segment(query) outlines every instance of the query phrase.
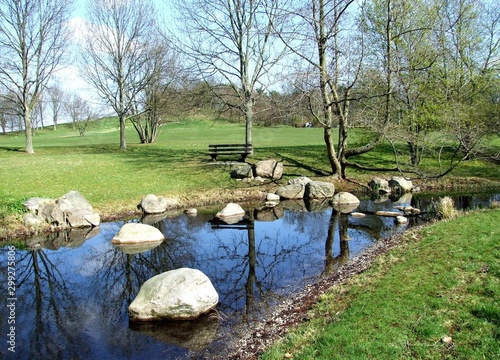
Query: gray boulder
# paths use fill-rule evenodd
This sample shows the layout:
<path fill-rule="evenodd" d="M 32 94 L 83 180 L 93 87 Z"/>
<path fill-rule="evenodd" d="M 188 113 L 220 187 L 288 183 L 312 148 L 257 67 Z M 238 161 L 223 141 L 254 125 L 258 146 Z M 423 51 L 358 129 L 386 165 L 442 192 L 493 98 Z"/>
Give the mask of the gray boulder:
<path fill-rule="evenodd" d="M 403 177 L 399 176 L 395 176 L 390 179 L 388 183 L 390 188 L 391 188 L 392 192 L 399 193 L 407 193 L 412 191 L 413 187 L 413 185 L 411 181 L 407 180 Z"/>
<path fill-rule="evenodd" d="M 138 223 L 128 223 L 122 226 L 122 227 L 112 240 L 112 244 L 133 244 L 149 242 L 162 242 L 165 238 L 161 231 L 154 227 L 150 225 Z"/>
<path fill-rule="evenodd" d="M 288 185 L 282 186 L 276 190 L 276 194 L 280 196 L 280 198 L 285 199 L 300 199 L 304 198 L 305 190 L 305 186 L 301 184 L 292 184 Z"/>
<path fill-rule="evenodd" d="M 291 178 L 288 182 L 289 185 L 298 184 L 300 184 L 304 186 L 313 181 L 310 178 L 303 176 L 298 178 L 292 179 Z"/>
<path fill-rule="evenodd" d="M 35 197 L 27 200 L 22 204 L 32 213 L 36 215 L 38 211 L 40 206 L 46 204 L 53 203 L 56 201 L 55 200 L 48 198 Z"/>
<path fill-rule="evenodd" d="M 381 178 L 375 177 L 370 181 L 369 186 L 372 190 L 374 192 L 378 194 L 386 194 L 391 192 L 391 190 L 389 186 L 389 182 L 386 180 Z"/>
<path fill-rule="evenodd" d="M 187 268 L 182 268 L 165 272 L 146 281 L 141 287 L 137 296 L 130 305 L 128 310 L 131 321 L 183 320 L 190 320 L 195 319 L 215 308 L 219 300 L 218 294 L 212 284 L 209 278 L 199 270 Z"/>
<path fill-rule="evenodd" d="M 91 204 L 77 191 L 71 191 L 56 200 L 56 203 L 65 215 L 67 221 L 71 227 L 75 227 L 98 226 L 100 222 L 100 216 L 94 210 Z"/>
<path fill-rule="evenodd" d="M 30 212 L 31 213 L 26 213 L 23 217 L 23 221 L 25 225 L 30 226 L 36 226 L 40 225 L 44 223 L 44 220 L 40 217 Z"/>
<path fill-rule="evenodd" d="M 169 208 L 174 207 L 178 205 L 178 201 L 174 199 L 170 199 L 159 196 L 152 194 L 148 194 L 143 198 L 137 208 L 141 210 L 146 214 L 159 214 L 165 212 Z"/>
<path fill-rule="evenodd" d="M 40 217 L 50 224 L 54 224 L 58 226 L 66 223 L 65 215 L 60 206 L 54 202 L 50 202 L 48 203 L 40 204 L 38 210 L 38 216 Z M 87 226 L 89 225 L 84 225 Z"/>
<path fill-rule="evenodd" d="M 335 189 L 334 184 L 328 182 L 312 181 L 306 185 L 305 190 L 305 197 L 312 199 L 321 199 L 330 198 L 334 195 Z"/>
<path fill-rule="evenodd" d="M 236 179 L 248 179 L 246 178 L 252 179 L 253 177 L 253 170 L 251 165 L 245 163 L 237 166 L 232 169 L 230 173 L 231 178 Z"/>
<path fill-rule="evenodd" d="M 275 160 L 271 159 L 272 160 L 268 160 L 258 161 L 254 166 L 254 172 L 256 177 L 269 178 L 277 180 L 281 179 L 283 174 L 283 164 Z"/>

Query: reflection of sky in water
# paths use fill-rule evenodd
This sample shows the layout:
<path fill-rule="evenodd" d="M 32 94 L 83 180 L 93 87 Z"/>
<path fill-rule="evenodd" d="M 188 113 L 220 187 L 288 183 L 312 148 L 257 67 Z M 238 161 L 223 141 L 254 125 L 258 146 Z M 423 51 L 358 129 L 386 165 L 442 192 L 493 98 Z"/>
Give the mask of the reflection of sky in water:
<path fill-rule="evenodd" d="M 378 240 L 404 228 L 396 226 L 393 218 L 385 218 L 369 215 L 361 219 L 337 215 L 328 209 L 316 212 L 285 211 L 283 217 L 274 221 L 255 221 L 253 228 L 214 229 L 209 222 L 214 214 L 200 211 L 198 217 L 190 218 L 183 215 L 156 224 L 167 238 L 160 246 L 140 254 L 126 255 L 109 242 L 124 223 L 120 222 L 101 224 L 100 233 L 76 248 L 62 247 L 57 250 L 40 249 L 36 251 L 16 250 L 16 276 L 18 284 L 16 310 L 16 358 L 81 358 L 84 353 L 86 358 L 137 358 L 162 359 L 187 358 L 193 354 L 181 346 L 186 346 L 186 333 L 173 338 L 165 325 L 149 330 L 133 330 L 129 327 L 127 309 L 144 281 L 162 272 L 182 267 L 191 267 L 203 271 L 212 281 L 220 296 L 220 303 L 217 308 L 222 318 L 208 344 L 213 341 L 206 351 L 212 354 L 223 349 L 227 334 L 245 331 L 253 320 L 261 318 L 275 305 L 317 278 L 323 271 L 333 271 L 349 258 L 357 255 Z M 393 210 L 394 204 L 388 201 L 377 204 L 364 201 L 361 208 L 365 211 Z M 4 247 L 0 253 L 0 282 L 7 284 L 7 251 Z M 5 343 L 8 326 L 5 308 L 0 312 L 1 333 Z M 1 346 L 0 351 L 1 356 L 8 358 L 7 346 Z M 425 200 L 419 199 L 419 204 L 426 207 Z"/>

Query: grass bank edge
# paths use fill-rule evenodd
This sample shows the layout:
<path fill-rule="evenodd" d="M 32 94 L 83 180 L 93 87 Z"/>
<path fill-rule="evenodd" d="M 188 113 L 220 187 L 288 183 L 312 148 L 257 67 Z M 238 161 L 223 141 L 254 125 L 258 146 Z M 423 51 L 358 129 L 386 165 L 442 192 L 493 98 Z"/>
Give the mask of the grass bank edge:
<path fill-rule="evenodd" d="M 444 358 L 463 359 L 496 358 L 500 355 L 500 302 L 500 242 L 500 231 L 497 225 L 500 220 L 500 209 L 471 211 L 453 220 L 437 222 L 417 231 L 410 231 L 405 234 L 403 243 L 376 259 L 369 270 L 331 289 L 311 308 L 308 321 L 293 329 L 263 354 L 263 360 L 290 358 L 297 359 L 313 359 L 380 358 L 389 359 L 414 358 Z"/>

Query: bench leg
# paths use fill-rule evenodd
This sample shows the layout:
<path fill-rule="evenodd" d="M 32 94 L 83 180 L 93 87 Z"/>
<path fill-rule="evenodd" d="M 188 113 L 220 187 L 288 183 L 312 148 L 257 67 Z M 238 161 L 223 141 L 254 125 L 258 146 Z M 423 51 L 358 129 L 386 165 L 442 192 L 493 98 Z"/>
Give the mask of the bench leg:
<path fill-rule="evenodd" d="M 212 162 L 216 162 L 216 159 L 217 155 L 211 155 L 211 160 Z"/>

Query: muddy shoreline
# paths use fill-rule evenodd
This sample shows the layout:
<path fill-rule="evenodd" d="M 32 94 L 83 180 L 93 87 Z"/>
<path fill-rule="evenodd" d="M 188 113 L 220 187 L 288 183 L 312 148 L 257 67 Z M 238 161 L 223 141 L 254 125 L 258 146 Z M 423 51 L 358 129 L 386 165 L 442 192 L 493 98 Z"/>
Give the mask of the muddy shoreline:
<path fill-rule="evenodd" d="M 175 196 L 175 194 L 156 194 L 164 196 L 176 198 L 179 203 L 177 210 L 181 211 L 187 208 L 216 206 L 230 202 L 264 202 L 267 193 L 274 192 L 278 184 L 271 182 L 252 186 L 228 189 L 216 189 L 190 194 L 190 196 Z M 449 178 L 444 181 L 412 180 L 414 187 L 418 188 L 420 192 L 470 192 L 500 189 L 500 181 L 495 181 L 479 178 Z M 0 243 L 27 238 L 37 235 L 49 234 L 63 230 L 48 224 L 35 228 L 25 226 L 22 221 L 22 216 L 18 214 L 0 220 Z M 95 210 L 101 215 L 101 222 L 106 222 L 139 217 L 143 214 L 136 207 L 140 200 L 136 203 L 117 210 L 104 206 L 95 206 Z M 355 180 L 330 180 L 334 183 L 336 191 L 348 191 L 360 196 L 368 194 L 368 186 Z"/>

